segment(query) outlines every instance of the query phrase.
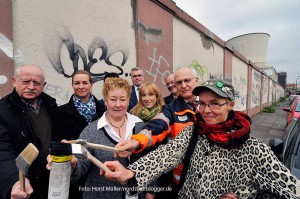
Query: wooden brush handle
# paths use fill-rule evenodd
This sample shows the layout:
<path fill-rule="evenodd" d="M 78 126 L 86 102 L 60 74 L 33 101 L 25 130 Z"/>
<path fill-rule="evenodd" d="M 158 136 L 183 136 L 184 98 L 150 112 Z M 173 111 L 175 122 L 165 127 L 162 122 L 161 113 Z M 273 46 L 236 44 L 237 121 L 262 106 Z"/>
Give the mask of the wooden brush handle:
<path fill-rule="evenodd" d="M 84 144 L 88 147 L 95 148 L 93 149 L 98 149 L 108 151 L 114 152 L 118 152 L 120 151 L 116 148 L 103 145 L 99 144 L 89 143 Z"/>
<path fill-rule="evenodd" d="M 66 140 L 68 141 L 63 141 L 63 143 L 76 144 L 78 143 L 78 140 Z"/>
<path fill-rule="evenodd" d="M 19 169 L 19 174 L 20 188 L 21 191 L 25 191 L 25 176 Z"/>
<path fill-rule="evenodd" d="M 87 159 L 97 166 L 99 168 L 100 168 L 105 172 L 109 172 L 110 170 L 108 167 L 103 164 L 103 163 L 93 156 L 88 152 L 87 157 Z"/>

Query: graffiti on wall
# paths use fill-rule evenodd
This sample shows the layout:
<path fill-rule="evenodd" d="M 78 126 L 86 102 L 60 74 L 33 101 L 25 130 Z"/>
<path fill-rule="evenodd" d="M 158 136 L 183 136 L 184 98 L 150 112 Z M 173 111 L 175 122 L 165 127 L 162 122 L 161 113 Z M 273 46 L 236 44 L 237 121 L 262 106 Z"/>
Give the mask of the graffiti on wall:
<path fill-rule="evenodd" d="M 45 92 L 51 96 L 64 102 L 68 101 L 70 95 L 69 91 L 63 91 L 65 90 L 61 87 L 56 85 L 54 85 L 47 83 L 44 89 L 44 93 Z"/>
<path fill-rule="evenodd" d="M 201 66 L 198 62 L 197 60 L 193 60 L 191 64 L 189 65 L 193 68 L 194 68 L 199 78 L 200 82 L 203 82 L 209 78 L 209 74 L 208 69 L 206 66 Z"/>
<path fill-rule="evenodd" d="M 161 41 L 162 31 L 161 29 L 151 28 L 146 27 L 143 23 L 138 23 L 138 26 L 139 34 L 141 34 L 143 39 L 144 39 L 146 43 L 153 42 L 159 42 Z"/>
<path fill-rule="evenodd" d="M 212 48 L 214 54 L 214 45 L 212 40 L 207 36 L 203 34 L 200 34 L 202 45 L 206 50 L 208 50 Z"/>
<path fill-rule="evenodd" d="M 88 49 L 85 51 L 79 44 L 75 42 L 71 33 L 67 28 L 65 28 L 56 30 L 56 34 L 48 35 L 48 40 L 53 42 L 47 42 L 45 49 L 48 59 L 54 68 L 58 73 L 63 75 L 68 78 L 72 76 L 75 71 L 79 70 L 79 66 L 83 65 L 83 69 L 91 73 L 92 78 L 94 82 L 101 81 L 104 77 L 106 73 L 111 72 L 115 72 L 120 75 L 124 74 L 122 67 L 127 62 L 129 55 L 129 50 L 122 46 L 123 41 L 115 41 L 115 43 L 107 44 L 104 39 L 99 36 L 93 39 L 88 46 Z M 69 60 L 67 62 L 66 60 L 62 61 L 62 50 L 65 46 L 68 52 L 68 56 Z M 104 71 L 100 69 L 107 65 L 111 67 L 111 71 Z M 112 57 L 121 55 L 121 61 L 113 61 Z M 67 72 L 70 64 L 72 67 L 71 72 Z"/>
<path fill-rule="evenodd" d="M 220 72 L 218 73 L 213 73 L 215 74 L 209 73 L 209 79 L 222 79 L 222 73 Z"/>
<path fill-rule="evenodd" d="M 155 47 L 153 50 L 153 53 L 151 57 L 148 57 L 149 60 L 151 60 L 151 64 L 149 68 L 150 69 L 145 71 L 149 74 L 148 75 L 153 77 L 153 81 L 156 82 L 157 80 L 157 78 L 161 77 L 162 84 L 165 85 L 165 78 L 169 75 L 171 74 L 169 70 L 162 71 L 163 66 L 165 69 L 166 67 L 168 68 L 170 67 L 169 64 L 165 58 L 161 55 L 157 55 L 157 50 Z"/>
<path fill-rule="evenodd" d="M 251 98 L 252 104 L 255 106 L 260 104 L 260 99 L 261 83 L 261 74 L 255 71 L 253 72 L 252 81 Z"/>
<path fill-rule="evenodd" d="M 11 59 L 13 59 L 13 47 L 12 43 L 6 36 L 1 33 L 0 34 L 0 51 L 2 51 L 5 55 Z M 0 73 L 0 85 L 2 84 L 6 84 L 8 80 L 8 77 L 5 75 Z"/>
<path fill-rule="evenodd" d="M 233 82 L 233 86 L 235 89 L 235 95 L 236 107 L 237 109 L 241 109 L 246 107 L 247 97 L 248 96 L 243 93 L 247 93 L 247 79 L 244 77 L 240 76 L 239 78 L 234 77 Z"/>
<path fill-rule="evenodd" d="M 267 100 L 268 96 L 268 87 L 269 89 L 268 84 L 268 78 L 264 76 L 262 76 L 262 103 L 266 103 L 268 99 Z"/>

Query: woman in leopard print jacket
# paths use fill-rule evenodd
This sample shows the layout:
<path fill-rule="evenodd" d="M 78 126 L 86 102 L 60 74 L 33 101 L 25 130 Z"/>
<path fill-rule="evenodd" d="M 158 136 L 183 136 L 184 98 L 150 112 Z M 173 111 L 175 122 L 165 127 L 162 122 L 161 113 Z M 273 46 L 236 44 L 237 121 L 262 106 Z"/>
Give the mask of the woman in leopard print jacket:
<path fill-rule="evenodd" d="M 235 195 L 239 198 L 255 198 L 258 190 L 265 190 L 274 194 L 282 198 L 300 198 L 300 182 L 276 157 L 267 145 L 250 136 L 250 118 L 241 112 L 233 111 L 234 103 L 234 91 L 233 86 L 221 80 L 209 80 L 193 90 L 193 94 L 199 96 L 198 113 L 194 125 L 184 128 L 175 139 L 160 147 L 137 161 L 126 169 L 117 162 L 107 162 L 105 163 L 113 172 L 104 173 L 106 177 L 123 183 L 126 182 L 130 185 L 135 185 L 142 188 L 162 174 L 172 169 L 178 165 L 183 161 L 185 166 L 181 182 L 181 188 L 177 198 L 218 198 L 227 193 L 231 193 Z"/>

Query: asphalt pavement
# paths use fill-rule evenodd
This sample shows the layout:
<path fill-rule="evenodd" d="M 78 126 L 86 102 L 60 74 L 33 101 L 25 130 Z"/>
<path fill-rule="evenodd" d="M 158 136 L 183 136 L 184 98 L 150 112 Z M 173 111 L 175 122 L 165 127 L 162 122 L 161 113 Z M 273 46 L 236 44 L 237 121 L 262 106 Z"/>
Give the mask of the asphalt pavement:
<path fill-rule="evenodd" d="M 276 137 L 282 139 L 285 133 L 286 121 L 286 116 L 287 112 L 283 111 L 283 107 L 287 106 L 289 105 L 289 101 L 285 101 L 283 102 L 279 102 L 275 112 L 273 113 L 269 113 L 263 112 L 263 111 L 251 117 L 252 121 L 251 130 L 251 135 L 257 138 L 261 141 L 267 144 L 269 144 L 269 140 Z"/>

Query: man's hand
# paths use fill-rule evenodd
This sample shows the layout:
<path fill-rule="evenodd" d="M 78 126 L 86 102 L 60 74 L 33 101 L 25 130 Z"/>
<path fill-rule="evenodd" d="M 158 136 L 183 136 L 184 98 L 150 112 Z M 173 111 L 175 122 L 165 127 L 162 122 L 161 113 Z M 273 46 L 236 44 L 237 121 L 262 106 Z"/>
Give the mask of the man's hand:
<path fill-rule="evenodd" d="M 11 193 L 11 199 L 26 199 L 30 197 L 30 193 L 31 194 L 33 193 L 33 189 L 30 184 L 29 180 L 26 177 L 25 180 L 25 190 L 23 191 L 21 191 L 20 186 L 20 181 L 18 181 L 13 185 Z"/>
<path fill-rule="evenodd" d="M 73 154 L 72 157 L 70 161 L 72 171 L 74 170 L 77 164 L 78 160 Z M 48 155 L 47 158 L 47 163 L 46 168 L 49 170 L 53 169 L 52 168 L 52 159 L 50 155 Z"/>
<path fill-rule="evenodd" d="M 123 140 L 120 142 L 115 146 L 120 152 L 116 153 L 114 153 L 114 157 L 118 157 L 117 156 L 124 158 L 122 157 L 129 157 L 132 153 L 134 151 L 140 146 L 138 141 L 134 140 L 136 139 L 132 139 L 130 140 Z"/>
<path fill-rule="evenodd" d="M 102 170 L 100 170 L 100 175 L 103 175 L 104 173 L 105 178 L 106 178 L 113 181 L 117 181 L 121 183 L 121 184 L 125 184 L 127 181 L 135 176 L 135 173 L 132 171 L 128 169 L 127 169 L 121 164 L 117 161 L 106 161 L 104 164 L 112 171 L 110 172 L 105 172 Z"/>

